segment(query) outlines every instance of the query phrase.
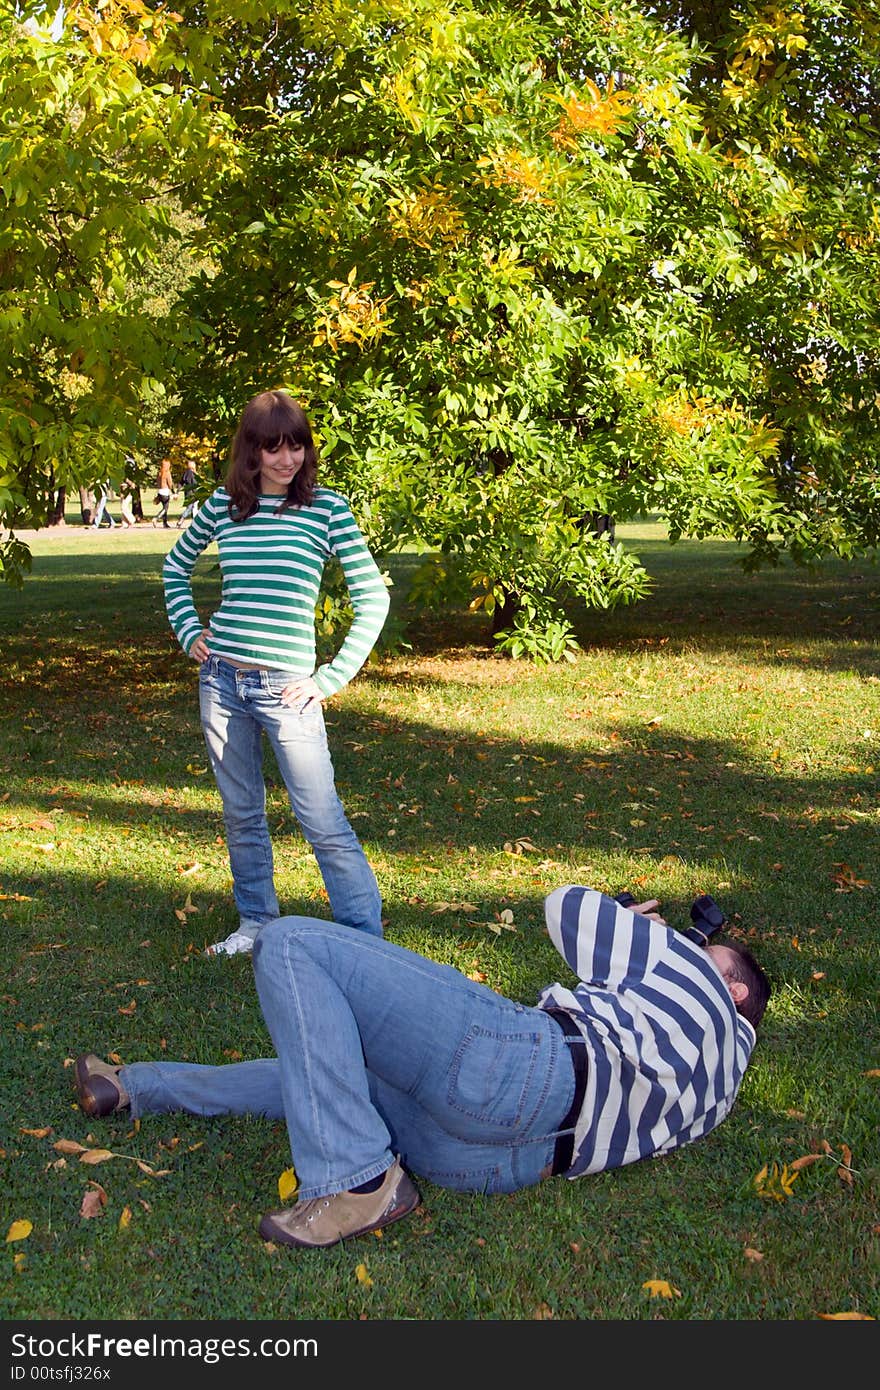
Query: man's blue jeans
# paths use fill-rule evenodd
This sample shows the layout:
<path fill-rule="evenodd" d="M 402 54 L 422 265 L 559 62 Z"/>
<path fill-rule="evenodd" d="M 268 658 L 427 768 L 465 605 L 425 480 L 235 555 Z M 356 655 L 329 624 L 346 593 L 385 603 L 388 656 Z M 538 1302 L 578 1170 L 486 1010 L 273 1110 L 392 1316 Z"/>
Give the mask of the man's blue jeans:
<path fill-rule="evenodd" d="M 382 936 L 380 895 L 374 874 L 337 795 L 321 705 L 314 701 L 303 713 L 280 702 L 281 691 L 291 678 L 291 672 L 238 668 L 213 655 L 200 666 L 199 679 L 201 721 L 211 764 L 221 797 L 236 905 L 241 919 L 240 930 L 253 938 L 266 923 L 277 918 L 280 910 L 274 886 L 273 854 L 266 816 L 266 793 L 262 769 L 264 732 L 268 736 L 298 822 L 317 859 L 327 892 L 333 921 Z"/>
<path fill-rule="evenodd" d="M 565 1034 L 547 1012 L 511 1001 L 456 971 L 380 938 L 313 918 L 285 917 L 265 927 L 255 943 L 254 964 L 258 994 L 278 1058 L 214 1067 L 175 1063 L 138 1063 L 125 1067 L 120 1077 L 131 1098 L 132 1115 L 183 1109 L 195 1114 L 248 1113 L 286 1119 L 301 1200 L 345 1190 L 381 1174 L 397 1154 L 412 1171 L 443 1187 L 464 1191 L 509 1192 L 534 1184 L 549 1173 L 559 1127 L 574 1097 L 574 1072 Z"/>

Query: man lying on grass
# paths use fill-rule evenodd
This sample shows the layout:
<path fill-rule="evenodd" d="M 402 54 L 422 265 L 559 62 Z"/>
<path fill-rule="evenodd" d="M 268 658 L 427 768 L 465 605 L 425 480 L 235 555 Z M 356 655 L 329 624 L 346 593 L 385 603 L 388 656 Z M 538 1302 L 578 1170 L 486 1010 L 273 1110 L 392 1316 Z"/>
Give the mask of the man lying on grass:
<path fill-rule="evenodd" d="M 578 982 L 546 986 L 535 1008 L 507 999 L 455 970 L 375 936 L 319 919 L 285 916 L 263 927 L 253 957 L 258 996 L 278 1057 L 220 1066 L 165 1062 L 110 1066 L 91 1053 L 79 1057 L 74 1068 L 79 1102 L 86 1115 L 103 1116 L 130 1106 L 131 1113 L 258 1114 L 286 1121 L 300 1189 L 297 1204 L 262 1216 L 262 1238 L 301 1247 L 323 1247 L 380 1228 L 410 1213 L 420 1200 L 407 1168 L 442 1187 L 487 1193 L 514 1191 L 558 1174 L 572 1179 L 670 1151 L 711 1131 L 730 1111 L 751 1054 L 771 986 L 749 951 L 738 943 L 712 944 L 702 931 L 676 932 L 660 917 L 656 899 L 629 906 L 586 887 L 557 888 L 544 902 L 550 936 Z"/>

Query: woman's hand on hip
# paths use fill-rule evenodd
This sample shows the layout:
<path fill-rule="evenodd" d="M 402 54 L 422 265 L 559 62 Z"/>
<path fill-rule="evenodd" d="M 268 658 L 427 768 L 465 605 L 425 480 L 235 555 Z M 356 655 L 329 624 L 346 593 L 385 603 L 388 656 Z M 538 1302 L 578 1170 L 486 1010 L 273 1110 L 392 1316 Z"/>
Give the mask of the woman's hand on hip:
<path fill-rule="evenodd" d="M 209 629 L 205 628 L 202 633 L 196 640 L 191 647 L 188 654 L 194 660 L 200 664 L 207 660 L 211 653 L 208 645 Z"/>
<path fill-rule="evenodd" d="M 286 685 L 281 693 L 280 699 L 284 705 L 298 708 L 301 712 L 315 703 L 319 705 L 323 703 L 323 694 L 312 677 L 301 677 L 293 680 Z"/>

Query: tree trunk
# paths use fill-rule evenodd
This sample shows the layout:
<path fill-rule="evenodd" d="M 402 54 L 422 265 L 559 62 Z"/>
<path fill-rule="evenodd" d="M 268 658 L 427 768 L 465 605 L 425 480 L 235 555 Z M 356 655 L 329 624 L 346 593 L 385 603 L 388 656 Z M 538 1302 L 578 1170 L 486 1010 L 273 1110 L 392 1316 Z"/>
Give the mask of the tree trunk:
<path fill-rule="evenodd" d="M 502 602 L 496 605 L 492 615 L 491 628 L 491 633 L 493 637 L 499 632 L 512 626 L 516 616 L 520 609 L 520 601 L 514 594 L 506 593 Z"/>
<path fill-rule="evenodd" d="M 94 514 L 95 504 L 93 492 L 83 487 L 79 487 L 79 493 L 82 523 L 87 526 L 91 524 Z"/>
<path fill-rule="evenodd" d="M 47 511 L 46 526 L 65 526 L 66 487 L 60 487 L 55 493 Z"/>

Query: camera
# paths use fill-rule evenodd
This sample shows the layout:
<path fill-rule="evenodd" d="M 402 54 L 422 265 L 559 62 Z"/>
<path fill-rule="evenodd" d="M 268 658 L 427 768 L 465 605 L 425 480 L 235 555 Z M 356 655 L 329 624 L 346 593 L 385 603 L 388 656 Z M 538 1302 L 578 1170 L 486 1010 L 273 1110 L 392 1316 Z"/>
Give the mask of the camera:
<path fill-rule="evenodd" d="M 722 910 L 715 900 L 707 893 L 696 898 L 690 909 L 691 926 L 682 929 L 682 933 L 699 946 L 704 947 L 709 944 L 710 938 L 724 926 L 726 919 Z M 630 892 L 623 892 L 615 896 L 614 900 L 624 907 L 632 907 L 637 900 Z"/>

